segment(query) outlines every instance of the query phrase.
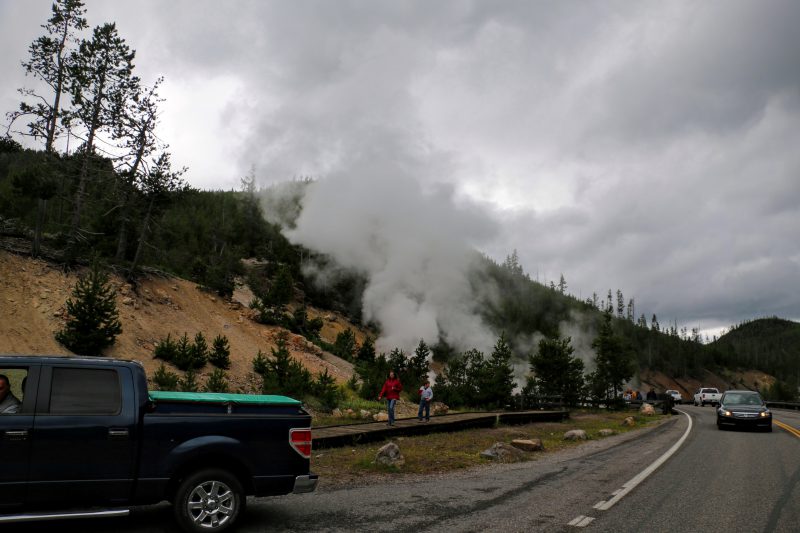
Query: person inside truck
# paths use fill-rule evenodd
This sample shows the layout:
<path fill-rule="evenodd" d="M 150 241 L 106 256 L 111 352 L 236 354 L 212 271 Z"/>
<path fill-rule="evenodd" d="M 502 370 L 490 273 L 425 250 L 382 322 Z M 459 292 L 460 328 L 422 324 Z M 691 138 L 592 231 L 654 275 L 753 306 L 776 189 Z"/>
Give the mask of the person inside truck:
<path fill-rule="evenodd" d="M 10 387 L 11 387 L 9 379 L 6 375 L 0 373 L 0 414 L 13 414 L 17 413 L 21 402 L 12 394 Z"/>

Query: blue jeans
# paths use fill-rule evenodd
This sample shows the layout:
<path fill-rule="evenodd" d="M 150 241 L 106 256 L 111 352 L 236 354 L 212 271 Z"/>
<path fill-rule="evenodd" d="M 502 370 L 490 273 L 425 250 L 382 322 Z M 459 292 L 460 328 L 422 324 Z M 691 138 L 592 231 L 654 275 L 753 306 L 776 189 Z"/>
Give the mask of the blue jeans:
<path fill-rule="evenodd" d="M 422 421 L 423 415 L 423 408 L 425 412 L 425 419 L 428 420 L 430 419 L 430 401 L 421 400 L 419 406 L 418 415 L 418 419 Z"/>
<path fill-rule="evenodd" d="M 397 401 L 396 399 L 389 399 L 387 400 L 388 404 L 388 422 L 390 425 L 394 424 L 395 420 L 395 405 Z"/>

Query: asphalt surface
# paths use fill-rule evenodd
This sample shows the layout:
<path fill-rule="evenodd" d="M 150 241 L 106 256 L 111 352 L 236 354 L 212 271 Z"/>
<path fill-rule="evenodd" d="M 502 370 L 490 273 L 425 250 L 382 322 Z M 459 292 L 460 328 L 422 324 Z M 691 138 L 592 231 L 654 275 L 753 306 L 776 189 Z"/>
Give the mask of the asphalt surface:
<path fill-rule="evenodd" d="M 681 406 L 682 410 L 690 414 L 694 420 L 693 429 L 681 450 L 659 470 L 588 528 L 598 532 L 671 532 L 680 531 L 710 533 L 723 532 L 800 532 L 800 439 L 775 425 L 772 433 L 735 430 L 718 431 L 715 422 L 715 407 Z M 800 429 L 800 412 L 774 410 L 774 419 Z"/>
<path fill-rule="evenodd" d="M 785 532 L 800 530 L 800 439 L 776 427 L 773 433 L 718 431 L 714 423 L 714 408 L 681 407 L 693 420 L 692 429 L 682 446 L 669 459 L 611 508 L 602 512 L 594 508 L 668 451 L 687 431 L 689 419 L 679 414 L 656 428 L 603 439 L 527 462 L 509 465 L 491 465 L 467 472 L 335 489 L 322 488 L 315 493 L 249 501 L 247 512 L 237 532 L 299 531 L 403 531 L 513 532 L 517 531 L 690 532 L 744 531 Z M 19 525 L 19 531 L 145 532 L 177 532 L 169 505 L 160 505 L 136 509 L 129 518 Z M 800 429 L 800 413 L 781 412 L 775 418 Z M 582 529 L 568 523 L 586 523 Z"/>

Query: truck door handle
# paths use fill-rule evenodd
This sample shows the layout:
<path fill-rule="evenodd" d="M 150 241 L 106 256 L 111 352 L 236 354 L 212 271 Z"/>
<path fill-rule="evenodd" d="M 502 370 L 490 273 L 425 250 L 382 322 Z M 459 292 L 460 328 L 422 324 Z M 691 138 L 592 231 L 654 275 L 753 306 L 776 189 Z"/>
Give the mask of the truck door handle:
<path fill-rule="evenodd" d="M 129 435 L 129 431 L 126 429 L 117 429 L 113 428 L 108 430 L 108 435 L 110 440 L 124 440 L 128 439 Z"/>
<path fill-rule="evenodd" d="M 4 438 L 7 440 L 15 440 L 13 441 L 26 440 L 28 437 L 28 430 L 8 430 L 4 432 Z"/>

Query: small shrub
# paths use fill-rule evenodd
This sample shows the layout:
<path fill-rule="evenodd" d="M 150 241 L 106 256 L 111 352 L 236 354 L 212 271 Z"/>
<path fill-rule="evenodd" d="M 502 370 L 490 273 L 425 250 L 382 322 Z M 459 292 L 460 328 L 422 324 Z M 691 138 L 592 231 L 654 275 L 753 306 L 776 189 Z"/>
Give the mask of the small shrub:
<path fill-rule="evenodd" d="M 264 353 L 259 349 L 257 354 L 253 361 L 253 366 L 254 372 L 262 376 L 267 373 L 268 369 L 268 361 Z"/>
<path fill-rule="evenodd" d="M 171 339 L 171 334 L 168 334 L 166 338 L 158 342 L 154 349 L 154 358 L 169 362 L 174 362 L 177 354 L 177 343 Z"/>
<path fill-rule="evenodd" d="M 229 386 L 228 386 L 226 373 L 222 369 L 216 368 L 211 374 L 206 382 L 205 389 L 208 392 L 225 393 L 229 392 Z"/>
<path fill-rule="evenodd" d="M 335 407 L 340 397 L 340 392 L 334 378 L 328 372 L 327 367 L 322 374 L 321 372 L 312 385 L 312 392 L 320 401 L 326 409 L 331 409 Z"/>
<path fill-rule="evenodd" d="M 184 371 L 188 370 L 192 367 L 191 362 L 191 344 L 186 333 L 177 341 L 175 348 L 175 353 L 173 361 L 176 367 Z"/>
<path fill-rule="evenodd" d="M 227 337 L 218 334 L 213 341 L 212 345 L 212 349 L 208 357 L 210 363 L 216 367 L 224 370 L 230 368 L 230 349 Z"/>
<path fill-rule="evenodd" d="M 175 373 L 168 370 L 163 362 L 162 362 L 156 371 L 153 376 L 153 381 L 157 389 L 163 391 L 176 391 L 178 388 L 179 376 Z"/>
<path fill-rule="evenodd" d="M 180 391 L 185 392 L 198 392 L 199 386 L 197 380 L 197 376 L 195 370 L 190 368 L 185 373 L 184 377 L 179 381 L 179 385 Z"/>

